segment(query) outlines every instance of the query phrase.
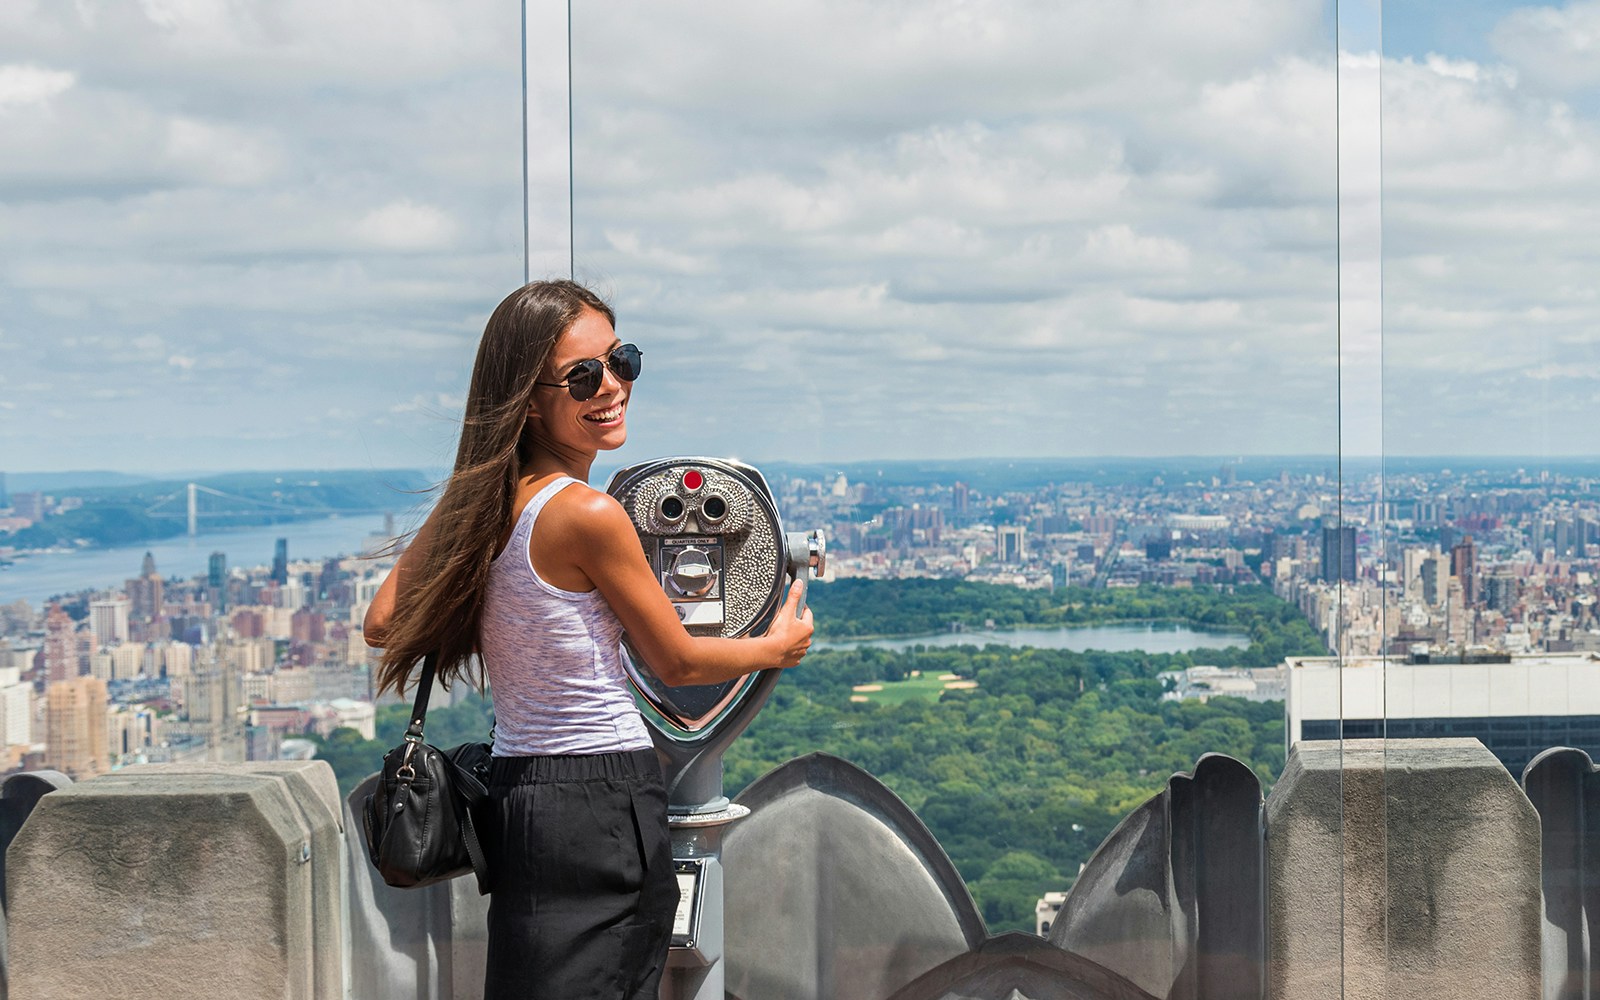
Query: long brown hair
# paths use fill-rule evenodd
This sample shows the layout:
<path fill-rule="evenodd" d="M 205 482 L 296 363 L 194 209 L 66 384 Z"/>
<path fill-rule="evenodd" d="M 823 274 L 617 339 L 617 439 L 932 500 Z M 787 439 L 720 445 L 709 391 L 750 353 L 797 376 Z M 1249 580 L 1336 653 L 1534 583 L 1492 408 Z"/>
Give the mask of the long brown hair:
<path fill-rule="evenodd" d="M 520 468 L 532 459 L 531 444 L 524 431 L 534 386 L 555 344 L 587 308 L 598 311 L 614 324 L 614 312 L 596 294 L 570 280 L 531 282 L 507 296 L 489 317 L 475 360 L 454 467 L 433 514 L 425 560 L 408 572 L 383 636 L 384 648 L 378 672 L 378 692 L 391 688 L 401 695 L 412 668 L 429 652 L 439 650 L 438 674 L 446 685 L 460 677 L 481 684 L 471 671 L 490 568 L 513 511 Z"/>

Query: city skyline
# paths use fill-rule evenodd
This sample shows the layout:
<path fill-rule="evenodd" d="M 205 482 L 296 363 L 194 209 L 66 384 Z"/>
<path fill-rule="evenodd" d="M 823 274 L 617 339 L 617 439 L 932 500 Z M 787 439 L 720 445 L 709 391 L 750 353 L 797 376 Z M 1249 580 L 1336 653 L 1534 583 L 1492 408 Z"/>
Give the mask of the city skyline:
<path fill-rule="evenodd" d="M 1596 317 L 1582 269 L 1600 237 L 1586 206 L 1600 181 L 1592 65 L 1580 49 L 1600 4 L 1476 4 L 1457 22 L 1418 4 L 1385 11 L 1382 64 L 1354 31 L 1339 79 L 1347 106 L 1368 101 L 1384 115 L 1382 232 L 1337 233 L 1334 34 L 1329 4 L 1241 2 L 1118 14 L 1099 5 L 935 4 L 915 23 L 846 6 L 665 6 L 614 18 L 602 5 L 579 8 L 573 28 L 576 270 L 617 300 L 620 334 L 647 347 L 627 454 L 735 453 L 759 461 L 848 461 L 875 458 L 1334 454 L 1401 454 L 1600 454 L 1590 421 Z M 19 152 L 0 168 L 0 462 L 19 471 L 448 466 L 473 346 L 488 308 L 522 276 L 518 22 L 507 5 L 261 5 L 13 5 L 0 14 L 0 112 Z M 566 200 L 565 164 L 535 156 L 534 258 L 545 259 Z M 567 95 L 535 90 L 528 111 L 537 137 Z M 1338 236 L 1383 240 L 1382 255 L 1337 255 Z M 1345 178 L 1350 210 L 1378 196 L 1376 178 Z M 1382 269 L 1382 342 L 1355 324 L 1375 317 Z M 1344 356 L 1333 323 L 1345 284 Z"/>

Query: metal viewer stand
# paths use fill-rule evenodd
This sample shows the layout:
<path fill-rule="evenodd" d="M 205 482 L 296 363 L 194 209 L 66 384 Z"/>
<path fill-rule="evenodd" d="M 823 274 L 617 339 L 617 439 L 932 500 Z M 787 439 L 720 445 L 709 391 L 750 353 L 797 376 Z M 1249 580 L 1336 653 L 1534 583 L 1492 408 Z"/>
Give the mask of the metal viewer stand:
<path fill-rule="evenodd" d="M 693 635 L 737 637 L 763 632 L 780 607 L 790 581 L 817 578 L 825 572 L 825 541 L 822 531 L 784 533 L 771 490 L 758 470 L 736 461 L 696 457 L 662 459 L 618 471 L 607 488 L 633 519 L 646 555 L 685 626 Z M 782 674 L 776 668 L 716 684 L 672 688 L 661 681 L 625 636 L 623 660 L 664 767 L 669 799 L 669 822 L 680 897 L 662 1000 L 722 1000 L 724 993 L 722 869 L 719 861 L 722 837 L 728 825 L 749 814 L 748 808 L 730 802 L 723 792 L 723 754 L 759 711 Z"/>

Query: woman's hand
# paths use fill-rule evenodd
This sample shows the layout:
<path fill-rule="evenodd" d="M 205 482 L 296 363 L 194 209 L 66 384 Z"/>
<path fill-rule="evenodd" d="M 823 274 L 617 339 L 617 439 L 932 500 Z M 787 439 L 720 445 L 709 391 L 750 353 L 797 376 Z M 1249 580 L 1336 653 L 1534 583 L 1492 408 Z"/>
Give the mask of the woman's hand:
<path fill-rule="evenodd" d="M 571 487 L 556 494 L 543 510 L 530 545 L 530 559 L 535 567 L 548 566 L 544 556 L 562 558 L 600 593 L 620 620 L 631 642 L 658 678 L 670 686 L 715 684 L 756 671 L 797 665 L 809 646 L 813 629 L 809 610 L 796 617 L 802 592 L 801 585 L 793 587 L 765 634 L 755 637 L 691 636 L 684 627 L 646 556 L 631 518 L 613 496 L 584 487 Z M 539 550 L 541 536 L 558 543 L 550 553 Z"/>
<path fill-rule="evenodd" d="M 805 583 L 797 579 L 790 588 L 784 602 L 775 615 L 767 630 L 762 637 L 773 645 L 774 666 L 786 668 L 796 666 L 808 651 L 814 630 L 812 613 L 809 606 L 800 612 L 799 605 L 805 594 Z"/>

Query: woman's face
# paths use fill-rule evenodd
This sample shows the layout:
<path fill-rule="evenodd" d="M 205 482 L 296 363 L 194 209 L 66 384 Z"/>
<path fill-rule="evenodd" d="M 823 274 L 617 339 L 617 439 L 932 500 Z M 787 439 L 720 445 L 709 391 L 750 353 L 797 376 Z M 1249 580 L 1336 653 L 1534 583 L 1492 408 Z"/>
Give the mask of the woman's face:
<path fill-rule="evenodd" d="M 542 386 L 535 388 L 528 418 L 543 440 L 553 446 L 591 453 L 619 448 L 626 440 L 626 411 L 631 385 L 617 378 L 609 367 L 602 366 L 603 375 L 598 391 L 589 399 L 578 401 L 564 387 Z M 599 312 L 586 308 L 556 343 L 544 370 L 539 377 L 539 382 L 565 382 L 574 366 L 587 359 L 603 360 L 619 342 L 610 322 Z"/>

